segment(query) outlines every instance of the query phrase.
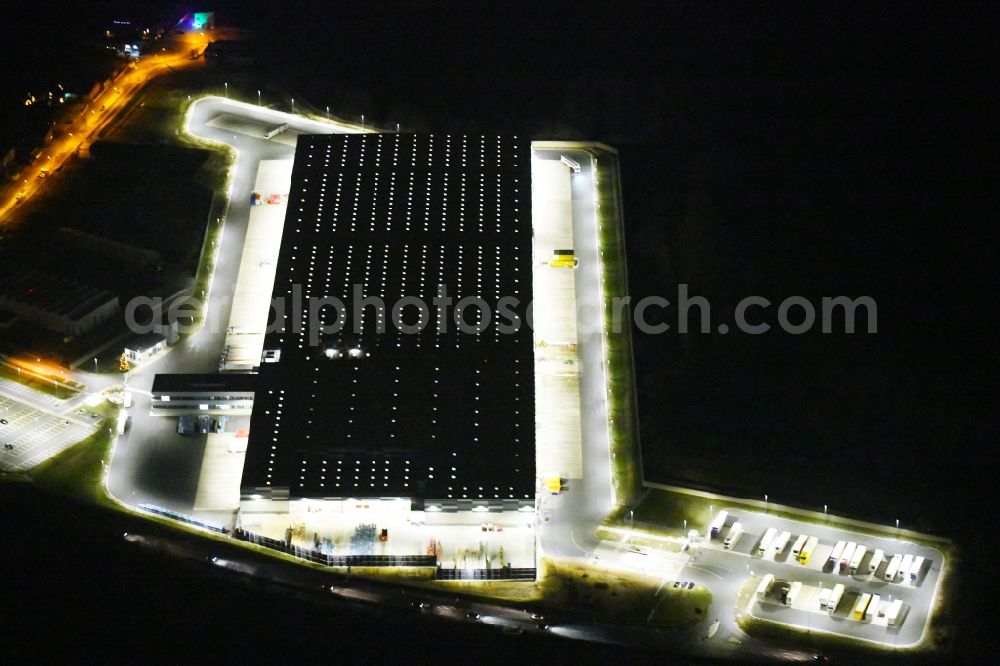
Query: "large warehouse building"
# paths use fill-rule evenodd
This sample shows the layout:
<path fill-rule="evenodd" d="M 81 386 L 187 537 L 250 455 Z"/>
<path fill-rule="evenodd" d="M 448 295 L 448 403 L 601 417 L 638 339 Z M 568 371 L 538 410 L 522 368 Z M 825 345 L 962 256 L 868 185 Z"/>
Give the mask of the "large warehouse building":
<path fill-rule="evenodd" d="M 299 137 L 273 292 L 285 324 L 265 337 L 241 486 L 243 499 L 407 498 L 415 509 L 501 511 L 535 506 L 535 416 L 532 330 L 524 323 L 532 296 L 531 143 L 518 137 L 375 134 L 338 134 Z"/>

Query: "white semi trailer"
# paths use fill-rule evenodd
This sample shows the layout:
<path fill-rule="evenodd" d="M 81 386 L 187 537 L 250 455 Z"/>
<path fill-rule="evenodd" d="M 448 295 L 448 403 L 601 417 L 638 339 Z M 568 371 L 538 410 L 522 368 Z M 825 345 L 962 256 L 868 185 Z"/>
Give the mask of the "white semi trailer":
<path fill-rule="evenodd" d="M 895 577 L 898 571 L 902 558 L 901 554 L 895 554 L 889 561 L 883 576 L 884 580 L 888 581 L 892 581 Z"/>
<path fill-rule="evenodd" d="M 829 557 L 828 562 L 831 566 L 836 567 L 839 560 L 844 550 L 846 543 L 845 541 L 837 541 Z"/>
<path fill-rule="evenodd" d="M 729 549 L 733 548 L 743 532 L 743 523 L 736 521 L 730 529 L 724 541 L 724 548 Z"/>
<path fill-rule="evenodd" d="M 864 613 L 864 621 L 871 622 L 877 615 L 881 600 L 880 595 L 874 593 Z"/>
<path fill-rule="evenodd" d="M 798 558 L 803 547 L 808 539 L 808 535 L 804 534 L 798 536 L 792 547 L 791 553 L 793 557 Z"/>
<path fill-rule="evenodd" d="M 795 581 L 790 584 L 789 590 L 786 595 L 785 600 L 785 606 L 791 606 L 794 602 L 801 590 L 802 586 L 802 582 Z"/>
<path fill-rule="evenodd" d="M 763 555 L 771 544 L 777 534 L 777 530 L 774 528 L 768 528 L 766 531 L 759 544 L 757 550 L 757 555 Z"/>
<path fill-rule="evenodd" d="M 774 580 L 774 575 L 769 573 L 763 577 L 757 588 L 756 593 L 757 597 L 761 597 L 765 596 L 769 587 Z"/>
<path fill-rule="evenodd" d="M 856 542 L 848 542 L 844 549 L 839 561 L 839 567 L 840 571 L 846 573 L 857 546 Z"/>
<path fill-rule="evenodd" d="M 791 537 L 790 531 L 783 531 L 772 543 L 772 548 L 775 555 L 780 554 L 786 547 Z"/>
<path fill-rule="evenodd" d="M 849 563 L 849 570 L 850 574 L 856 574 L 867 551 L 866 545 L 859 545 L 855 550 L 853 555 Z"/>
<path fill-rule="evenodd" d="M 869 563 L 868 570 L 870 574 L 874 574 L 876 570 L 881 563 L 884 559 L 884 551 L 881 549 L 876 549 L 873 554 Z"/>
<path fill-rule="evenodd" d="M 709 539 L 717 537 L 724 526 L 728 515 L 727 511 L 723 510 L 718 513 L 710 526 L 708 535 Z"/>
<path fill-rule="evenodd" d="M 918 581 L 924 562 L 924 557 L 918 555 L 914 560 L 909 571 L 909 580 L 915 583 Z"/>
<path fill-rule="evenodd" d="M 827 610 L 831 613 L 835 612 L 845 591 L 845 586 L 842 584 L 837 584 L 833 589 L 827 603 Z"/>
<path fill-rule="evenodd" d="M 903 558 L 899 566 L 897 573 L 897 575 L 905 581 L 909 581 L 909 571 L 912 565 L 913 557 L 911 554 L 906 554 Z"/>
<path fill-rule="evenodd" d="M 896 599 L 885 609 L 884 614 L 887 620 L 887 624 L 890 626 L 896 626 L 901 619 L 902 603 L 902 599 Z"/>

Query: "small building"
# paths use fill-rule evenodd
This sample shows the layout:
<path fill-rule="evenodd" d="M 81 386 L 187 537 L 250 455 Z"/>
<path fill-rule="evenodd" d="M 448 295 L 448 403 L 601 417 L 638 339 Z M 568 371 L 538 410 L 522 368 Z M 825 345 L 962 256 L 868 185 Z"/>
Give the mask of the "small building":
<path fill-rule="evenodd" d="M 124 346 L 123 353 L 132 365 L 137 365 L 143 363 L 167 347 L 167 342 L 165 336 L 155 332 L 135 336 L 127 341 Z"/>
<path fill-rule="evenodd" d="M 234 373 L 210 375 L 182 374 L 158 374 L 154 378 L 151 394 L 151 413 L 162 415 L 207 414 L 212 413 L 248 414 L 252 411 L 258 378 L 256 374 L 239 374 Z"/>

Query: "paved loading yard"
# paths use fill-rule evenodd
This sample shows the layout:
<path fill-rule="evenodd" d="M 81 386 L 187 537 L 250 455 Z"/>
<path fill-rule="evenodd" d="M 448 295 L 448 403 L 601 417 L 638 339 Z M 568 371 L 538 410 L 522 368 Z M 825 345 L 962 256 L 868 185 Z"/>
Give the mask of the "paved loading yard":
<path fill-rule="evenodd" d="M 560 475 L 568 479 L 580 479 L 583 475 L 580 422 L 580 372 L 577 348 L 575 269 L 548 266 L 555 250 L 573 250 L 573 227 L 569 168 L 560 162 L 532 159 L 533 285 L 535 307 L 533 313 L 535 356 L 536 469 L 539 476 Z"/>

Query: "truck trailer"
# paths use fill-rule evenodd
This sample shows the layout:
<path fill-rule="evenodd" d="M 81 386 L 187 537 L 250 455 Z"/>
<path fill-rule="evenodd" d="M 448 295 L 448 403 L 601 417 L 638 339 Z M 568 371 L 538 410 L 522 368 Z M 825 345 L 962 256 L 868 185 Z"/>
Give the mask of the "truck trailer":
<path fill-rule="evenodd" d="M 876 549 L 873 554 L 869 563 L 868 568 L 869 573 L 874 574 L 876 570 L 881 563 L 884 559 L 884 551 L 881 549 Z"/>
<path fill-rule="evenodd" d="M 836 568 L 838 562 L 844 550 L 846 543 L 845 541 L 837 541 L 828 559 L 828 564 Z"/>
<path fill-rule="evenodd" d="M 786 547 L 791 536 L 790 531 L 783 531 L 772 543 L 772 548 L 775 555 L 780 554 Z"/>
<path fill-rule="evenodd" d="M 880 605 L 881 599 L 880 595 L 874 593 L 864 613 L 864 621 L 871 622 L 876 616 Z"/>
<path fill-rule="evenodd" d="M 837 584 L 833 589 L 827 603 L 827 610 L 831 613 L 835 612 L 845 591 L 845 588 L 843 584 Z"/>
<path fill-rule="evenodd" d="M 924 562 L 924 557 L 918 555 L 914 560 L 909 571 L 909 580 L 915 583 L 918 581 Z"/>
<path fill-rule="evenodd" d="M 769 587 L 774 580 L 774 575 L 769 573 L 763 577 L 757 588 L 756 593 L 757 597 L 761 597 L 765 596 Z"/>
<path fill-rule="evenodd" d="M 711 539 L 718 536 L 725 524 L 725 522 L 728 516 L 728 512 L 724 510 L 718 513 L 710 525 L 708 537 Z"/>
<path fill-rule="evenodd" d="M 777 533 L 776 528 L 768 528 L 761 540 L 757 548 L 757 554 L 762 555 L 764 554 L 773 541 Z"/>
<path fill-rule="evenodd" d="M 896 575 L 903 579 L 905 581 L 909 581 L 909 571 L 913 561 L 913 557 L 911 554 L 907 554 L 903 557 Z"/>
<path fill-rule="evenodd" d="M 856 574 L 867 551 L 866 545 L 859 545 L 855 550 L 849 564 L 849 570 L 850 574 Z"/>
<path fill-rule="evenodd" d="M 792 547 L 791 553 L 793 557 L 798 558 L 800 554 L 803 547 L 808 539 L 808 535 L 803 534 L 798 536 Z"/>
<path fill-rule="evenodd" d="M 902 599 L 896 599 L 885 609 L 884 614 L 887 620 L 887 624 L 890 626 L 896 626 L 901 619 L 902 603 Z"/>
<path fill-rule="evenodd" d="M 802 586 L 801 582 L 796 581 L 791 583 L 788 591 L 785 597 L 785 606 L 791 606 L 794 602 L 801 590 Z"/>
<path fill-rule="evenodd" d="M 858 545 L 854 542 L 848 542 L 844 549 L 839 561 L 839 568 L 841 572 L 846 573 L 849 567 L 851 560 Z"/>
<path fill-rule="evenodd" d="M 852 617 L 856 620 L 862 620 L 873 595 L 864 592 L 857 600 L 853 608 Z"/>
<path fill-rule="evenodd" d="M 731 527 L 724 541 L 724 548 L 729 549 L 733 548 L 743 532 L 743 524 L 737 521 Z"/>
<path fill-rule="evenodd" d="M 811 557 L 813 552 L 818 544 L 818 538 L 814 536 L 810 536 L 800 552 L 798 559 L 800 563 L 804 565 L 808 563 Z"/>
<path fill-rule="evenodd" d="M 895 554 L 889 561 L 883 576 L 884 580 L 888 581 L 892 581 L 895 577 L 898 571 L 902 558 L 901 554 Z"/>

